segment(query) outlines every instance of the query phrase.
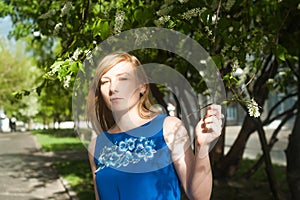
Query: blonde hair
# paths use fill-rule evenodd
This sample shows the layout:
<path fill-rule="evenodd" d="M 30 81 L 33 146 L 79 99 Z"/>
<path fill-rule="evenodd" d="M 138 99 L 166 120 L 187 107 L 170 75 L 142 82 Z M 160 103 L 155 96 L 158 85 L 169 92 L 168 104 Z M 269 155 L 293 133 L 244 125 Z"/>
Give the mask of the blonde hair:
<path fill-rule="evenodd" d="M 88 120 L 92 123 L 93 128 L 96 129 L 96 133 L 109 130 L 114 124 L 115 126 L 115 121 L 111 110 L 107 106 L 102 96 L 101 89 L 101 77 L 108 71 L 117 64 L 124 61 L 132 64 L 133 68 L 137 69 L 141 64 L 139 60 L 135 56 L 131 55 L 126 52 L 114 52 L 104 57 L 100 62 L 97 68 L 95 76 L 90 88 L 89 91 L 87 103 Z M 149 86 L 147 82 L 147 77 L 143 69 L 139 68 L 137 71 L 137 76 L 140 83 L 145 84 L 145 92 L 141 95 L 138 103 L 139 113 L 140 117 L 145 118 L 150 118 L 156 113 L 150 110 L 152 104 L 151 101 L 151 94 Z"/>

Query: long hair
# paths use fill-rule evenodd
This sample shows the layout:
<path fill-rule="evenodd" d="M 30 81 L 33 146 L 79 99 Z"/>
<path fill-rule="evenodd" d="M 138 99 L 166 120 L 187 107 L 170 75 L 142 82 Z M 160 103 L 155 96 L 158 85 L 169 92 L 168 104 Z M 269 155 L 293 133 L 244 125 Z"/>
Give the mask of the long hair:
<path fill-rule="evenodd" d="M 141 95 L 138 104 L 138 108 L 140 117 L 145 118 L 150 118 L 156 113 L 150 110 L 152 104 L 150 99 L 152 98 L 146 74 L 142 68 L 138 68 L 141 64 L 139 60 L 135 56 L 131 55 L 126 52 L 115 52 L 106 56 L 102 59 L 97 67 L 94 79 L 90 87 L 87 102 L 87 109 L 88 119 L 91 123 L 96 133 L 109 130 L 114 124 L 115 126 L 115 121 L 111 110 L 109 109 L 104 100 L 101 91 L 101 79 L 104 74 L 117 64 L 121 62 L 126 62 L 131 63 L 134 69 L 138 69 L 136 73 L 138 80 L 141 84 L 144 84 L 146 88 L 145 93 Z"/>

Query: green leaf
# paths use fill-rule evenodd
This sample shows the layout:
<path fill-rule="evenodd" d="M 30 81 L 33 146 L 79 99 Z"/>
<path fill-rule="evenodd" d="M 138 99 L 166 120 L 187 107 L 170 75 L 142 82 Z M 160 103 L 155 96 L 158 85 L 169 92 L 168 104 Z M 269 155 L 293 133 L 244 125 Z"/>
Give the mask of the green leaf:
<path fill-rule="evenodd" d="M 23 90 L 23 94 L 26 96 L 29 96 L 30 95 L 30 91 L 26 90 Z"/>
<path fill-rule="evenodd" d="M 17 99 L 22 99 L 23 95 L 22 92 L 16 91 L 18 92 L 13 92 L 13 96 Z"/>
<path fill-rule="evenodd" d="M 78 67 L 79 69 L 78 64 L 78 62 L 72 62 L 69 69 L 69 72 L 75 73 L 75 75 L 78 71 Z"/>
<path fill-rule="evenodd" d="M 109 37 L 110 33 L 110 31 L 109 22 L 107 21 L 103 21 L 105 22 L 101 22 L 100 31 L 102 40 L 104 40 Z"/>
<path fill-rule="evenodd" d="M 276 53 L 277 59 L 278 57 L 281 61 L 285 61 L 286 59 L 286 55 L 287 51 L 283 46 L 279 45 L 278 45 L 276 47 Z"/>
<path fill-rule="evenodd" d="M 139 8 L 135 9 L 134 14 L 134 19 L 140 23 L 144 21 L 144 17 L 143 10 L 140 6 Z"/>
<path fill-rule="evenodd" d="M 236 0 L 228 0 L 225 5 L 225 10 L 230 11 L 230 10 L 234 4 L 235 4 Z"/>

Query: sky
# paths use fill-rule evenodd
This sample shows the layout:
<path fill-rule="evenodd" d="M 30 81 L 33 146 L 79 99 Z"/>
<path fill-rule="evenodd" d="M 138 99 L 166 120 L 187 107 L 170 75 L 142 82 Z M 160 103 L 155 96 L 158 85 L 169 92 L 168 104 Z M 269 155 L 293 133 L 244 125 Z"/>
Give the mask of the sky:
<path fill-rule="evenodd" d="M 3 18 L 0 18 L 0 37 L 5 36 L 7 36 L 9 32 L 9 31 L 12 27 L 12 23 L 10 19 L 11 18 L 7 16 Z"/>

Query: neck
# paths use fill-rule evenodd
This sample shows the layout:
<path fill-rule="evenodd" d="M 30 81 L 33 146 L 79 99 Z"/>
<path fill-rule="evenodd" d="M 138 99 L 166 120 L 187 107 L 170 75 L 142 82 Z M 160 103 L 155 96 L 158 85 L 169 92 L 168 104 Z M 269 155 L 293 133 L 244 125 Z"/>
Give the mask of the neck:
<path fill-rule="evenodd" d="M 121 132 L 127 131 L 132 129 L 138 126 L 146 120 L 142 118 L 141 117 L 139 114 L 138 107 L 134 108 L 124 112 L 115 112 L 113 113 L 114 117 L 116 123 L 111 130 L 112 133 Z"/>

